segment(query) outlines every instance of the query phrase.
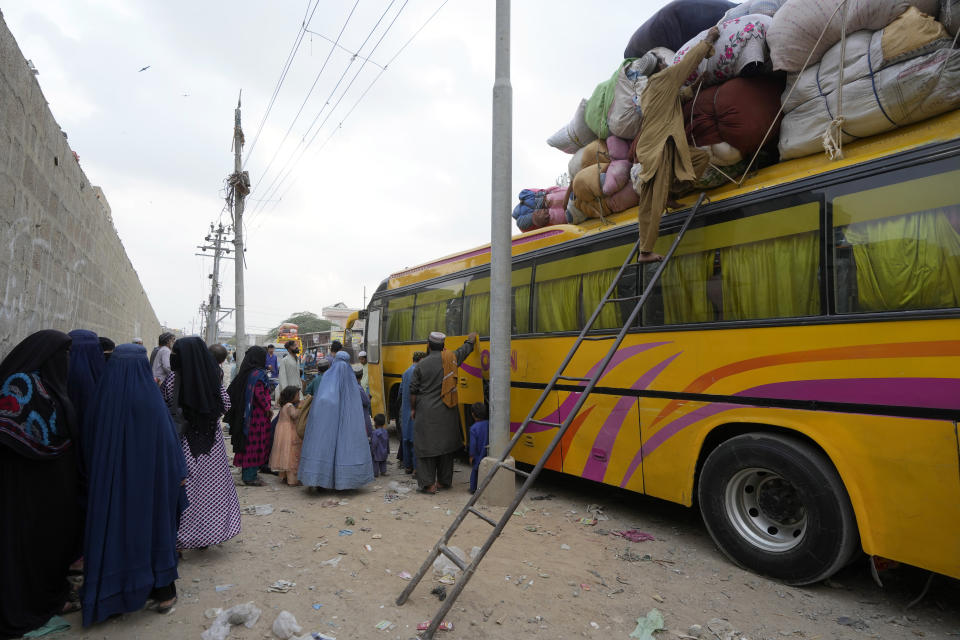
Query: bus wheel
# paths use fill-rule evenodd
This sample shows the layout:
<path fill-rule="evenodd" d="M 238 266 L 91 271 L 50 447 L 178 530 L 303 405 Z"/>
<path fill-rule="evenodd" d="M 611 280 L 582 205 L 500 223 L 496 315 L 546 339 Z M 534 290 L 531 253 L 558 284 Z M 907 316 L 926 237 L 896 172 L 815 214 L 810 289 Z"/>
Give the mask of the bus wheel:
<path fill-rule="evenodd" d="M 776 434 L 752 433 L 731 438 L 712 451 L 703 464 L 698 485 L 698 498 L 703 519 L 713 539 L 723 553 L 739 566 L 793 585 L 805 585 L 825 579 L 847 564 L 859 548 L 859 539 L 853 510 L 841 479 L 829 459 L 814 447 L 800 440 Z"/>

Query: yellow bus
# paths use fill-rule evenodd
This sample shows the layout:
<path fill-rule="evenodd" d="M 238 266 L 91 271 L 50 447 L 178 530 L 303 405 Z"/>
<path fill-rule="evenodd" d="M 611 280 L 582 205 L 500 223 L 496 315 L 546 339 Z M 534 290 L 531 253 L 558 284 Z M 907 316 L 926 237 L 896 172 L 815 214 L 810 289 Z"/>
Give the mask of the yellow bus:
<path fill-rule="evenodd" d="M 550 469 L 689 506 L 697 505 L 717 546 L 736 564 L 791 584 L 807 584 L 829 577 L 861 551 L 960 578 L 960 467 L 957 423 L 960 411 L 960 111 L 846 146 L 843 161 L 808 156 L 762 169 L 742 185 L 717 188 L 694 221 L 637 322 L 546 466 Z M 636 210 L 599 221 L 549 227 L 517 236 L 513 239 L 511 429 L 523 421 L 613 278 L 637 235 Z M 366 345 L 375 410 L 396 414 L 399 379 L 432 330 L 444 331 L 452 348 L 471 330 L 481 334 L 479 353 L 462 368 L 460 397 L 465 404 L 483 396 L 489 358 L 489 246 L 484 246 L 393 274 L 383 282 L 368 305 Z M 532 424 L 512 452 L 519 462 L 535 464 L 556 432 L 551 428 Z M 536 418 L 561 423 L 577 399 L 578 384 L 559 387 Z M 584 377 L 601 359 L 608 343 L 598 340 L 582 347 L 565 374 Z M 654 268 L 633 266 L 618 284 L 618 298 L 637 294 Z M 658 252 L 665 253 L 686 213 L 682 210 L 663 217 Z M 598 333 L 619 330 L 628 311 L 612 303 L 601 314 Z"/>

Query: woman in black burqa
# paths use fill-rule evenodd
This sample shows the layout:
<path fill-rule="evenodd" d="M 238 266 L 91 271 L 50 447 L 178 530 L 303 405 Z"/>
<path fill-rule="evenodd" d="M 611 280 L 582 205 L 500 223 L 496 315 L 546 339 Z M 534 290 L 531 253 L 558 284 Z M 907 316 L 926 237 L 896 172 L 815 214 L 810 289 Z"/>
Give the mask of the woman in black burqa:
<path fill-rule="evenodd" d="M 32 334 L 16 346 L 0 364 L 0 638 L 13 638 L 44 625 L 53 615 L 62 612 L 68 593 L 67 573 L 71 562 L 79 556 L 83 523 L 79 495 L 80 480 L 77 445 L 77 419 L 66 389 L 70 336 L 58 331 L 46 330 Z"/>

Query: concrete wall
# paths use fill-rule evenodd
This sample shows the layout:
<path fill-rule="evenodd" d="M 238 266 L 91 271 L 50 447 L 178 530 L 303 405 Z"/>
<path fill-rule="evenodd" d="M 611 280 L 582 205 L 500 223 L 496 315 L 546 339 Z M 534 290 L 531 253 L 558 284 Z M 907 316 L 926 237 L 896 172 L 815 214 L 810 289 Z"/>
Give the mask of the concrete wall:
<path fill-rule="evenodd" d="M 148 346 L 154 345 L 161 326 L 113 225 L 110 208 L 102 191 L 90 184 L 48 106 L 37 81 L 0 13 L 0 358 L 28 334 L 46 327 L 66 331 L 77 328 L 87 328 L 121 343 L 140 335 Z"/>

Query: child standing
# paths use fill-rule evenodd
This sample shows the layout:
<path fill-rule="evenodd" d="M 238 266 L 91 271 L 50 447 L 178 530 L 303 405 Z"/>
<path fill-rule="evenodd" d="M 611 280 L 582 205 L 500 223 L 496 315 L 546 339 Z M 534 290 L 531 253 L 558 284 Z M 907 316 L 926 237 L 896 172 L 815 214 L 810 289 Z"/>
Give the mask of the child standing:
<path fill-rule="evenodd" d="M 472 467 L 470 479 L 470 494 L 474 493 L 477 487 L 479 466 L 482 459 L 487 456 L 488 440 L 488 416 L 487 409 L 484 403 L 478 402 L 471 405 L 471 411 L 475 421 L 470 427 L 468 456 Z"/>
<path fill-rule="evenodd" d="M 377 414 L 374 418 L 374 428 L 371 437 L 371 449 L 374 465 L 374 476 L 387 475 L 386 461 L 389 455 L 389 436 L 385 428 L 386 420 L 384 414 Z"/>
<path fill-rule="evenodd" d="M 300 388 L 294 384 L 286 387 L 281 391 L 279 401 L 280 406 L 275 433 L 275 439 L 269 460 L 269 466 L 273 471 L 277 472 L 281 480 L 285 480 L 288 485 L 293 486 L 298 484 L 297 476 L 302 445 L 302 441 L 297 432 L 297 421 L 299 413 Z"/>

